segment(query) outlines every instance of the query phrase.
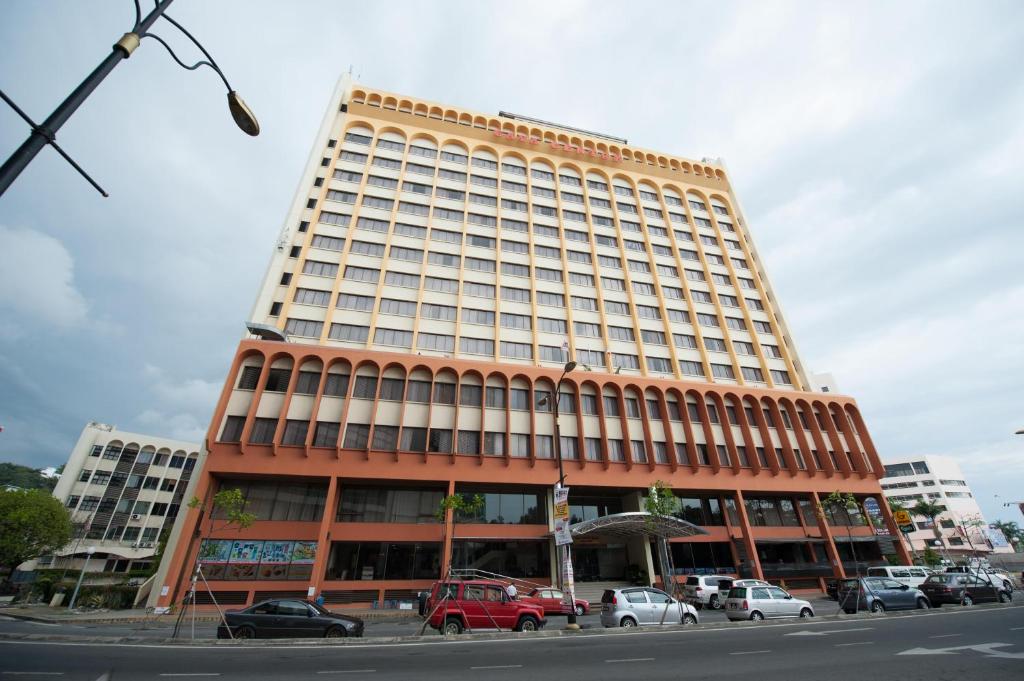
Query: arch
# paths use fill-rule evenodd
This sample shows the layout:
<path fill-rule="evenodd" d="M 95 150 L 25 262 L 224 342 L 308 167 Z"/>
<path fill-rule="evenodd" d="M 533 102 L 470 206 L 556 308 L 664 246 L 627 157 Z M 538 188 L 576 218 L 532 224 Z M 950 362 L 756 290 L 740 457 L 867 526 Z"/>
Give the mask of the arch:
<path fill-rule="evenodd" d="M 554 174 L 556 169 L 546 160 L 534 159 L 530 165 L 531 170 L 535 169 L 547 172 Z M 534 178 L 532 179 L 536 180 L 539 178 Z"/>
<path fill-rule="evenodd" d="M 446 139 L 441 147 L 442 151 L 447 151 L 469 156 L 469 147 L 464 143 L 458 140 Z"/>
<path fill-rule="evenodd" d="M 372 93 L 367 96 L 366 105 L 380 108 L 382 99 L 380 95 L 376 93 Z"/>
<path fill-rule="evenodd" d="M 443 119 L 446 122 L 458 123 L 458 112 L 451 109 L 444 110 Z"/>
<path fill-rule="evenodd" d="M 480 116 L 476 116 L 473 120 L 473 127 L 480 129 L 487 129 L 488 126 L 486 117 Z"/>
<path fill-rule="evenodd" d="M 459 124 L 465 126 L 472 127 L 473 121 L 473 117 L 469 114 L 464 112 L 459 115 Z"/>
<path fill-rule="evenodd" d="M 366 99 L 366 91 L 359 89 L 357 89 L 352 91 L 351 97 L 353 102 L 359 104 L 365 103 Z"/>
<path fill-rule="evenodd" d="M 419 102 L 414 105 L 413 112 L 414 115 L 417 116 L 427 117 L 429 113 L 427 105 Z"/>
<path fill-rule="evenodd" d="M 382 108 L 389 110 L 396 110 L 398 105 L 397 98 L 389 96 L 383 99 Z"/>
<path fill-rule="evenodd" d="M 493 147 L 487 146 L 476 146 L 471 151 L 471 157 L 474 159 L 478 158 L 494 162 L 498 162 L 499 158 L 497 151 Z"/>
<path fill-rule="evenodd" d="M 412 113 L 412 102 L 409 100 L 403 100 L 405 99 L 399 101 L 398 106 L 398 110 L 403 113 Z"/>
<path fill-rule="evenodd" d="M 439 142 L 437 138 L 432 135 L 424 133 L 416 133 L 410 140 L 410 144 L 415 144 L 419 146 L 435 150 L 439 149 Z"/>
<path fill-rule="evenodd" d="M 378 138 L 396 142 L 405 143 L 407 138 L 404 132 L 397 128 L 389 127 L 379 129 L 378 134 Z"/>
<path fill-rule="evenodd" d="M 443 110 L 439 107 L 433 106 L 429 108 L 428 115 L 429 118 L 440 120 L 443 118 Z"/>

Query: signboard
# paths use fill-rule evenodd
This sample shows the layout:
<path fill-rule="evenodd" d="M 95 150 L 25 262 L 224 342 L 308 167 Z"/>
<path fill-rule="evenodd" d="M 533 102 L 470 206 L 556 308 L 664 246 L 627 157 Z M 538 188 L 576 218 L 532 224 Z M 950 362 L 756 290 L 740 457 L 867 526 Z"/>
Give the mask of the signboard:
<path fill-rule="evenodd" d="M 994 549 L 1010 547 L 1010 545 L 1004 533 L 1000 529 L 994 528 L 986 528 L 984 531 L 988 540 Z"/>
<path fill-rule="evenodd" d="M 570 531 L 570 514 L 568 500 L 569 487 L 556 486 L 554 492 L 554 509 L 553 513 L 555 528 L 555 539 L 557 547 L 569 544 L 573 542 Z"/>
<path fill-rule="evenodd" d="M 563 551 L 562 570 L 563 602 L 574 608 L 574 575 L 570 550 Z"/>
<path fill-rule="evenodd" d="M 893 513 L 894 519 L 898 526 L 900 531 L 907 535 L 916 529 L 912 518 L 910 512 L 905 510 L 898 510 Z"/>
<path fill-rule="evenodd" d="M 878 502 L 874 497 L 868 497 L 863 501 L 863 506 L 867 514 L 875 535 L 884 536 L 888 536 L 890 533 Z"/>

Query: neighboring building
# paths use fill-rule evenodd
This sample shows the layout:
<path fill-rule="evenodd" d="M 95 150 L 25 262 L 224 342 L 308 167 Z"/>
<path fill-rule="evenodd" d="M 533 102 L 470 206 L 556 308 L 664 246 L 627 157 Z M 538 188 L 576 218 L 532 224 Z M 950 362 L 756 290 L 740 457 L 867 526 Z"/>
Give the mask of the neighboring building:
<path fill-rule="evenodd" d="M 928 518 L 914 516 L 916 530 L 908 535 L 915 551 L 923 551 L 928 545 L 954 559 L 996 552 L 1012 552 L 1012 548 L 992 544 L 989 534 L 988 524 L 956 460 L 947 456 L 918 456 L 888 457 L 885 466 L 886 476 L 881 482 L 883 492 L 891 503 L 898 503 L 909 510 L 919 501 L 928 500 L 944 506 L 946 510 L 938 519 L 940 537 L 936 536 L 935 527 Z"/>
<path fill-rule="evenodd" d="M 831 373 L 824 372 L 822 373 L 812 373 L 810 376 L 811 388 L 813 391 L 825 393 L 836 393 L 840 392 L 836 381 L 834 377 Z"/>
<path fill-rule="evenodd" d="M 198 444 L 116 430 L 115 426 L 90 421 L 84 428 L 68 459 L 53 493 L 68 509 L 74 526 L 74 540 L 51 556 L 42 556 L 23 565 L 21 569 L 48 568 L 79 568 L 84 564 L 88 547 L 95 548 L 90 564 L 95 571 L 122 572 L 148 568 L 156 551 L 161 532 L 171 527 L 180 510 L 192 472 L 198 463 Z"/>
<path fill-rule="evenodd" d="M 624 140 L 509 114 L 485 115 L 351 85 L 343 80 L 331 100 L 252 313 L 250 328 L 261 337 L 241 341 L 211 422 L 208 458 L 196 490 L 205 499 L 216 489 L 242 488 L 259 520 L 249 530 L 214 529 L 193 510 L 175 528 L 176 537 L 210 536 L 203 570 L 219 603 L 244 603 L 273 594 L 300 596 L 322 590 L 328 603 L 372 602 L 408 597 L 442 575 L 454 529 L 434 518 L 441 497 L 455 492 L 482 493 L 487 505 L 475 518 L 459 518 L 453 547 L 455 564 L 549 582 L 555 573 L 550 505 L 559 448 L 564 457 L 572 511 L 577 520 L 640 509 L 645 488 L 660 478 L 684 498 L 683 517 L 707 529 L 706 537 L 672 543 L 676 568 L 682 572 L 735 572 L 784 580 L 794 588 L 816 588 L 853 560 L 880 561 L 893 542 L 877 540 L 860 511 L 832 519 L 842 529 L 831 533 L 815 511 L 818 498 L 836 490 L 879 499 L 882 466 L 852 398 L 813 392 L 723 167 L 639 149 Z M 574 546 L 577 580 L 612 580 L 659 571 L 643 538 L 597 537 Z M 181 602 L 199 543 L 182 540 L 157 574 L 168 593 L 152 604 Z M 556 442 L 550 395 L 568 357 L 579 363 L 560 386 L 561 438 Z"/>

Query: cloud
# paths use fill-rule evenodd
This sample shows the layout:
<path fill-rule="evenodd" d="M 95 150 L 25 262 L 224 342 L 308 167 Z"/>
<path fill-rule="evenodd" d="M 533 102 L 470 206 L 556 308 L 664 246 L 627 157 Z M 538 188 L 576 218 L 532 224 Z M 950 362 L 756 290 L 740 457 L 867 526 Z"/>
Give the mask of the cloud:
<path fill-rule="evenodd" d="M 0 224 L 0 309 L 5 312 L 0 332 L 17 333 L 15 326 L 19 317 L 32 321 L 38 321 L 55 330 L 65 331 L 82 324 L 88 317 L 88 303 L 74 284 L 74 259 L 60 241 L 42 232 L 26 228 L 11 228 Z"/>

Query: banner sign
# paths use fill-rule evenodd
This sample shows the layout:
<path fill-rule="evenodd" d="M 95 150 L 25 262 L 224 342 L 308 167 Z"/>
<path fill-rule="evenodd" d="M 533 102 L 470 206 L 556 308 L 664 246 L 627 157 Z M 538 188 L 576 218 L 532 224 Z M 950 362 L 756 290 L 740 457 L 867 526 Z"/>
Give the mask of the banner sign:
<path fill-rule="evenodd" d="M 984 531 L 987 538 L 993 548 L 1008 548 L 1010 545 L 1004 533 L 1000 529 L 994 528 L 986 528 Z"/>
<path fill-rule="evenodd" d="M 864 500 L 863 505 L 874 531 L 874 535 L 888 536 L 890 533 L 878 502 L 874 497 L 869 497 Z"/>
<path fill-rule="evenodd" d="M 561 546 L 571 544 L 573 540 L 570 531 L 570 516 L 568 500 L 569 489 L 566 487 L 556 486 L 554 492 L 554 510 L 553 514 L 555 529 L 555 540 L 557 546 Z"/>
<path fill-rule="evenodd" d="M 894 519 L 902 533 L 908 534 L 916 529 L 910 513 L 905 510 L 898 510 L 893 513 Z"/>
<path fill-rule="evenodd" d="M 563 555 L 562 568 L 563 602 L 574 608 L 574 575 L 570 551 L 566 550 Z"/>

